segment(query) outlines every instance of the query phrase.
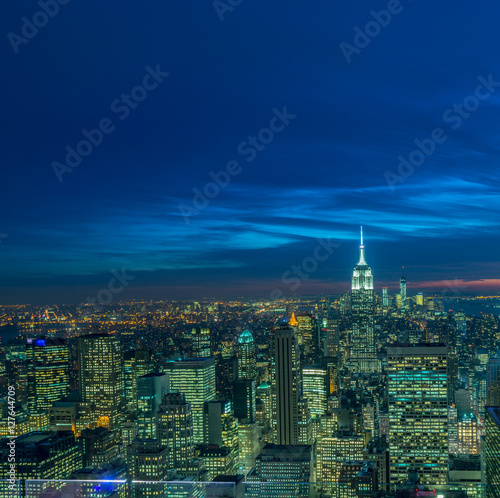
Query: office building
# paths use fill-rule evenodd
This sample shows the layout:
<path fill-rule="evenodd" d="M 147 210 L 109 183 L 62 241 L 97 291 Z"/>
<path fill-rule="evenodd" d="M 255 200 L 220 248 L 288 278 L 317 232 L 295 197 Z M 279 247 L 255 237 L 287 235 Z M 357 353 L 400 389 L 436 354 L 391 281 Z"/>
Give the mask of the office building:
<path fill-rule="evenodd" d="M 133 414 L 137 414 L 137 379 L 142 376 L 152 373 L 154 368 L 151 359 L 151 350 L 135 350 L 124 352 L 124 384 L 126 409 Z"/>
<path fill-rule="evenodd" d="M 238 338 L 238 375 L 237 373 L 238 380 L 256 380 L 257 376 L 256 357 L 256 350 L 253 336 L 249 330 L 245 329 Z"/>
<path fill-rule="evenodd" d="M 308 445 L 284 445 L 266 444 L 256 459 L 255 467 L 247 477 L 247 491 L 246 496 L 253 498 L 268 496 L 309 496 L 311 489 L 310 484 L 313 478 L 313 460 L 312 447 Z"/>
<path fill-rule="evenodd" d="M 238 380 L 233 383 L 233 396 L 234 416 L 241 420 L 246 420 L 252 423 L 256 421 L 256 393 L 255 380 Z"/>
<path fill-rule="evenodd" d="M 212 346 L 211 341 L 212 341 L 210 328 L 206 327 L 194 327 L 192 330 L 192 352 L 194 358 L 203 358 L 210 357 L 211 355 Z"/>
<path fill-rule="evenodd" d="M 194 459 L 194 446 L 193 417 L 191 407 L 183 393 L 176 392 L 172 392 L 163 396 L 163 400 L 157 411 L 158 429 L 158 435 L 161 446 L 169 449 L 169 468 L 181 470 L 187 470 L 191 461 Z"/>
<path fill-rule="evenodd" d="M 165 394 L 168 394 L 170 390 L 169 385 L 169 379 L 167 373 L 160 373 L 155 372 L 139 377 L 137 381 L 138 431 L 138 437 L 144 439 L 157 439 L 157 435 L 156 414 Z"/>
<path fill-rule="evenodd" d="M 43 412 L 47 412 L 54 402 L 65 398 L 69 392 L 69 350 L 65 339 L 55 338 L 43 338 L 39 339 L 28 339 L 26 349 L 27 373 L 27 387 L 28 409 L 31 414 L 39 414 Z"/>
<path fill-rule="evenodd" d="M 169 361 L 165 364 L 165 371 L 169 374 L 170 382 L 170 388 L 184 394 L 186 400 L 191 406 L 193 418 L 193 432 L 195 445 L 204 443 L 204 403 L 214 400 L 216 395 L 215 380 L 215 362 L 214 358 L 206 358 L 181 358 Z"/>
<path fill-rule="evenodd" d="M 500 406 L 500 358 L 496 357 L 493 357 L 488 359 L 486 374 L 486 397 L 487 395 L 486 404 L 489 406 Z"/>
<path fill-rule="evenodd" d="M 80 389 L 80 396 L 81 402 L 90 404 L 92 413 L 99 426 L 103 426 L 111 430 L 117 427 L 122 413 L 124 401 L 121 349 L 119 338 L 108 334 L 81 335 L 78 339 L 78 354 Z"/>
<path fill-rule="evenodd" d="M 84 429 L 78 441 L 82 449 L 83 467 L 90 466 L 100 468 L 116 459 L 119 455 L 119 448 L 118 433 L 110 431 L 102 426 L 95 429 Z"/>
<path fill-rule="evenodd" d="M 406 292 L 406 278 L 404 274 L 404 266 L 403 269 L 403 273 L 400 280 L 400 285 L 401 305 L 401 313 L 403 314 L 407 311 L 406 308 L 406 297 L 407 299 Z"/>
<path fill-rule="evenodd" d="M 72 432 L 60 432 L 56 433 L 46 432 L 31 432 L 16 438 L 15 443 L 16 465 L 16 479 L 50 479 L 54 480 L 61 479 L 68 479 L 72 473 L 82 466 L 82 459 L 81 450 Z M 8 479 L 9 464 L 8 460 L 10 448 L 7 444 L 10 439 L 1 439 L 0 444 L 0 479 Z"/>
<path fill-rule="evenodd" d="M 447 347 L 443 344 L 420 344 L 415 346 L 405 345 L 388 346 L 387 370 L 388 374 L 389 408 L 390 472 L 391 483 L 407 483 L 409 469 L 417 469 L 422 484 L 445 484 L 447 479 L 448 465 L 448 410 L 447 387 Z"/>
<path fill-rule="evenodd" d="M 281 445 L 293 445 L 298 443 L 299 434 L 298 419 L 298 404 L 301 388 L 298 345 L 293 329 L 288 326 L 283 326 L 276 329 L 272 340 L 273 350 L 273 397 L 275 420 L 277 443 Z"/>
<path fill-rule="evenodd" d="M 484 470 L 486 489 L 486 498 L 496 498 L 500 497 L 500 406 L 495 407 L 486 407 L 485 426 L 484 455 Z"/>
<path fill-rule="evenodd" d="M 303 396 L 306 400 L 312 417 L 323 415 L 326 411 L 327 407 L 327 394 L 327 368 L 319 366 L 310 366 L 303 368 L 302 373 Z"/>

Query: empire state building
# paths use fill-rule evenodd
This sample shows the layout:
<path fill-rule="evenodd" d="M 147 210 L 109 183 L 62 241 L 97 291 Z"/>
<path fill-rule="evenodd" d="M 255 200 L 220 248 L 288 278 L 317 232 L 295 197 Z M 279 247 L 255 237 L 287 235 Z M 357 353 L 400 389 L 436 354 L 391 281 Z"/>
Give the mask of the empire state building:
<path fill-rule="evenodd" d="M 374 303 L 373 280 L 372 272 L 365 260 L 365 250 L 363 242 L 363 230 L 361 225 L 361 239 L 359 260 L 353 271 L 352 284 L 351 306 L 352 310 L 352 343 L 350 359 L 351 368 L 353 372 L 361 374 L 374 373 L 379 371 L 374 338 Z"/>

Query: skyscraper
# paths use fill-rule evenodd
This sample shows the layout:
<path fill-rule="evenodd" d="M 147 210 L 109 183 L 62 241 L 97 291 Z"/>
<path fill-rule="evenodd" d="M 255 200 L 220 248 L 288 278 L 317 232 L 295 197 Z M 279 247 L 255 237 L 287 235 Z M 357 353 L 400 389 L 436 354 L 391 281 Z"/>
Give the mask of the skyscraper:
<path fill-rule="evenodd" d="M 132 350 L 124 353 L 124 383 L 126 408 L 135 414 L 137 411 L 137 379 L 142 376 L 151 373 L 153 370 L 153 365 L 151 361 L 151 351 L 147 350 Z"/>
<path fill-rule="evenodd" d="M 327 367 L 315 366 L 305 367 L 302 372 L 303 391 L 303 395 L 306 401 L 312 417 L 322 416 L 326 411 L 327 407 L 327 385 Z"/>
<path fill-rule="evenodd" d="M 387 287 L 383 287 L 382 292 L 382 304 L 384 307 L 388 307 L 389 306 L 389 302 L 388 293 Z"/>
<path fill-rule="evenodd" d="M 487 365 L 487 376 L 486 381 L 487 397 L 486 404 L 489 406 L 500 406 L 500 358 L 489 358 Z"/>
<path fill-rule="evenodd" d="M 408 471 L 412 468 L 418 470 L 420 479 L 423 484 L 446 484 L 448 468 L 448 409 L 447 386 L 447 347 L 443 344 L 419 344 L 414 346 L 398 345 L 388 347 L 387 352 L 388 356 L 387 361 L 389 401 L 390 478 L 392 483 L 402 483 L 408 481 Z"/>
<path fill-rule="evenodd" d="M 485 416 L 484 465 L 484 469 L 486 489 L 486 498 L 498 498 L 500 495 L 500 406 L 495 407 L 486 407 Z"/>
<path fill-rule="evenodd" d="M 138 429 L 138 437 L 146 439 L 157 439 L 157 431 L 156 416 L 158 408 L 162 401 L 164 395 L 169 393 L 169 381 L 167 373 L 160 373 L 155 372 L 139 377 L 137 381 Z"/>
<path fill-rule="evenodd" d="M 249 330 L 245 329 L 238 338 L 238 380 L 253 380 L 257 378 L 256 355 L 256 350 L 253 336 Z"/>
<path fill-rule="evenodd" d="M 82 335 L 78 339 L 78 352 L 80 391 L 81 402 L 92 404 L 98 424 L 112 430 L 117 426 L 123 405 L 123 383 L 121 355 L 121 345 L 118 337 L 105 334 Z"/>
<path fill-rule="evenodd" d="M 287 325 L 275 329 L 273 340 L 274 367 L 273 376 L 273 388 L 275 396 L 275 421 L 277 433 L 277 443 L 281 445 L 294 445 L 298 443 L 299 430 L 298 425 L 298 403 L 301 387 L 300 383 L 299 354 L 297 341 L 295 337 L 293 329 Z"/>
<path fill-rule="evenodd" d="M 406 278 L 404 274 L 404 266 L 402 269 L 403 272 L 400 281 L 400 285 L 401 305 L 401 312 L 403 315 L 406 311 L 406 297 L 407 299 L 406 292 Z"/>
<path fill-rule="evenodd" d="M 193 431 L 195 444 L 202 444 L 204 441 L 204 403 L 215 399 L 216 394 L 215 379 L 215 358 L 181 358 L 167 362 L 165 366 L 165 371 L 169 374 L 170 382 L 170 386 L 172 390 L 177 390 L 185 395 L 185 399 L 191 406 L 193 417 Z"/>
<path fill-rule="evenodd" d="M 192 412 L 190 404 L 186 400 L 184 394 L 176 391 L 165 395 L 159 408 L 157 413 L 158 421 L 158 437 L 162 446 L 169 448 L 169 468 L 173 468 L 181 470 L 187 470 L 191 461 L 194 457 L 193 420 Z"/>
<path fill-rule="evenodd" d="M 27 379 L 28 409 L 31 414 L 37 414 L 48 411 L 53 402 L 57 401 L 65 397 L 69 392 L 69 350 L 67 345 L 65 339 L 55 338 L 43 338 L 39 339 L 27 339 L 26 356 L 28 368 L 27 375 Z"/>
<path fill-rule="evenodd" d="M 352 283 L 352 296 L 351 300 L 352 314 L 352 344 L 350 361 L 351 367 L 354 373 L 372 373 L 378 371 L 378 365 L 375 346 L 374 333 L 374 307 L 373 278 L 371 269 L 367 264 L 365 260 L 365 250 L 363 242 L 363 232 L 361 226 L 361 239 L 359 260 L 353 272 Z"/>
<path fill-rule="evenodd" d="M 211 333 L 210 328 L 206 327 L 194 327 L 192 330 L 193 357 L 198 358 L 211 357 Z"/>

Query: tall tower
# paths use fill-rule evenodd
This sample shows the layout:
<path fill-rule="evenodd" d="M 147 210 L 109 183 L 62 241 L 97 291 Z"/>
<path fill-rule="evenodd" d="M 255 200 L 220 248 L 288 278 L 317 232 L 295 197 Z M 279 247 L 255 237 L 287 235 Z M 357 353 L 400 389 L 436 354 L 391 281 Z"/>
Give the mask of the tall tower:
<path fill-rule="evenodd" d="M 447 346 L 443 344 L 418 344 L 414 346 L 402 345 L 395 345 L 387 348 L 387 355 L 390 462 L 390 481 L 395 484 L 407 482 L 410 467 L 418 470 L 421 484 L 447 484 L 449 447 L 448 434 Z"/>
<path fill-rule="evenodd" d="M 256 357 L 256 350 L 253 336 L 247 328 L 241 334 L 238 339 L 238 380 L 253 380 L 257 378 Z"/>
<path fill-rule="evenodd" d="M 158 436 L 162 446 L 169 448 L 169 467 L 181 470 L 187 470 L 191 461 L 194 457 L 193 417 L 190 404 L 186 400 L 184 394 L 177 391 L 164 395 L 162 402 L 158 409 L 157 415 L 158 419 Z"/>
<path fill-rule="evenodd" d="M 211 357 L 211 333 L 210 328 L 206 327 L 194 327 L 192 330 L 192 335 L 193 357 L 198 358 Z"/>
<path fill-rule="evenodd" d="M 375 346 L 374 333 L 374 307 L 373 278 L 371 269 L 367 264 L 365 260 L 365 250 L 363 242 L 363 231 L 361 225 L 361 239 L 359 260 L 353 271 L 352 284 L 352 296 L 351 300 L 352 316 L 352 337 L 351 362 L 353 373 L 372 373 L 378 371 L 378 365 Z"/>
<path fill-rule="evenodd" d="M 169 393 L 169 379 L 166 373 L 153 372 L 146 375 L 142 376 L 137 379 L 138 430 L 138 437 L 145 439 L 157 439 L 157 433 L 156 416 L 159 406 L 163 399 L 164 395 Z"/>
<path fill-rule="evenodd" d="M 215 369 L 215 358 L 197 358 L 177 359 L 173 361 L 168 361 L 165 366 L 165 371 L 169 374 L 170 382 L 170 389 L 177 390 L 185 395 L 185 400 L 191 405 L 193 420 L 193 433 L 195 445 L 204 443 L 204 405 L 205 401 L 211 401 L 215 400 L 216 394 Z"/>
<path fill-rule="evenodd" d="M 54 338 L 52 339 L 46 338 L 40 339 L 27 339 L 26 356 L 28 368 L 27 376 L 28 386 L 28 406 L 30 414 L 37 414 L 48 411 L 53 402 L 57 401 L 65 397 L 69 392 L 69 349 L 64 339 Z"/>
<path fill-rule="evenodd" d="M 273 340 L 274 366 L 274 373 L 273 378 L 275 398 L 275 420 L 277 432 L 277 444 L 286 445 L 294 445 L 298 444 L 299 429 L 298 422 L 298 401 L 301 389 L 299 375 L 300 375 L 298 346 L 293 329 L 287 325 L 275 329 Z"/>
<path fill-rule="evenodd" d="M 400 281 L 400 285 L 401 305 L 401 312 L 403 315 L 406 311 L 406 278 L 404 274 L 404 265 L 402 268 L 402 273 L 403 271 Z"/>
<path fill-rule="evenodd" d="M 389 304 L 388 292 L 387 287 L 383 287 L 382 292 L 382 305 L 387 308 Z"/>
<path fill-rule="evenodd" d="M 98 424 L 112 430 L 117 427 L 123 404 L 123 386 L 121 345 L 118 337 L 105 334 L 82 335 L 78 339 L 78 354 L 80 385 L 80 397 L 82 402 L 91 404 L 96 415 Z"/>

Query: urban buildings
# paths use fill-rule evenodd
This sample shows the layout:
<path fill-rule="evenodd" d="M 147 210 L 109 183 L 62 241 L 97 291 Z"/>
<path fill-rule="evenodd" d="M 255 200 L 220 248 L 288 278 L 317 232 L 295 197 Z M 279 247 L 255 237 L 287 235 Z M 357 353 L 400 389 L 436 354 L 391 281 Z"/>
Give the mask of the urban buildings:
<path fill-rule="evenodd" d="M 26 348 L 28 399 L 28 409 L 31 414 L 39 414 L 43 412 L 48 412 L 53 402 L 61 400 L 66 397 L 69 392 L 69 349 L 64 339 L 60 338 L 43 338 L 39 339 L 28 339 Z"/>
<path fill-rule="evenodd" d="M 406 345 L 395 345 L 387 348 L 390 460 L 390 478 L 392 483 L 407 483 L 410 469 L 417 469 L 421 483 L 446 484 L 448 469 L 448 413 L 447 380 L 447 360 L 448 348 L 443 344 L 419 344 L 414 346 Z"/>
<path fill-rule="evenodd" d="M 299 354 L 297 341 L 293 329 L 288 326 L 281 326 L 274 331 L 273 344 L 274 361 L 273 378 L 274 397 L 275 409 L 273 410 L 275 414 L 276 440 L 279 445 L 294 445 L 298 443 L 299 436 L 298 417 L 298 404 L 301 388 Z"/>
<path fill-rule="evenodd" d="M 201 358 L 179 358 L 167 362 L 164 370 L 168 373 L 170 381 L 170 388 L 184 394 L 186 400 L 191 406 L 193 418 L 193 435 L 195 444 L 200 444 L 204 442 L 204 403 L 215 400 L 216 393 L 215 382 L 215 360 L 211 357 L 205 357 Z"/>
<path fill-rule="evenodd" d="M 93 419 L 88 423 L 92 425 L 95 421 L 98 426 L 102 426 L 112 430 L 118 427 L 122 413 L 124 392 L 123 385 L 121 348 L 119 338 L 108 334 L 81 335 L 78 339 L 78 361 L 81 402 L 89 404 Z"/>
<path fill-rule="evenodd" d="M 375 345 L 374 330 L 374 293 L 373 278 L 371 269 L 365 261 L 365 249 L 363 239 L 363 232 L 361 226 L 361 239 L 359 259 L 357 264 L 353 271 L 351 291 L 352 327 L 351 353 L 349 362 L 353 373 L 364 374 L 376 373 L 379 370 Z"/>

